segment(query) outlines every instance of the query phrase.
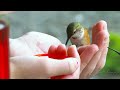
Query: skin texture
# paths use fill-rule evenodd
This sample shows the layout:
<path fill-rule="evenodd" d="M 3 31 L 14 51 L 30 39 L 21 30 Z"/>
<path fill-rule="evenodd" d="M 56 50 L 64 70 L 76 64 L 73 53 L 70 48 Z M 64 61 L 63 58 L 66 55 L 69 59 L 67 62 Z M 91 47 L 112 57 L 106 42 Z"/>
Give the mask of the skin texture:
<path fill-rule="evenodd" d="M 74 45 L 69 47 L 66 49 L 65 45 L 61 44 L 59 40 L 49 35 L 43 33 L 37 32 L 30 32 L 25 35 L 21 36 L 20 38 L 14 39 L 10 39 L 10 52 L 11 74 L 11 78 L 13 79 L 17 78 L 22 79 L 50 79 L 50 77 L 54 76 L 65 75 L 64 77 L 60 77 L 60 79 L 78 79 L 80 74 L 80 60 L 81 62 L 79 55 L 75 46 Z M 64 59 L 54 59 L 46 57 L 38 57 L 33 55 L 39 54 L 43 54 L 44 53 L 53 54 L 64 55 L 68 54 L 68 58 Z M 49 42 L 52 40 L 54 42 Z"/>
<path fill-rule="evenodd" d="M 53 37 L 42 33 L 36 32 L 31 32 L 18 38 L 14 39 L 10 39 L 10 64 L 11 74 L 11 78 L 32 78 L 36 79 L 41 78 L 50 78 L 51 76 L 65 74 L 69 74 L 60 78 L 63 79 L 71 79 L 78 78 L 83 79 L 90 78 L 97 74 L 104 66 L 106 61 L 107 51 L 108 53 L 109 39 L 109 34 L 107 30 L 107 23 L 104 21 L 102 20 L 93 25 L 92 32 L 92 44 L 87 46 L 83 46 L 78 48 L 78 53 L 75 46 L 71 46 L 68 50 L 63 46 L 65 45 L 60 45 L 61 43 L 59 40 Z M 56 53 L 56 49 L 59 53 L 61 49 L 63 54 L 67 53 L 68 54 L 69 52 L 69 56 L 73 58 L 68 58 L 64 60 L 60 60 L 54 59 L 55 60 L 45 57 L 37 57 L 32 55 L 43 53 L 47 53 L 49 50 L 49 53 Z M 0 15 L 6 14 L 14 12 L 15 11 L 0 11 Z M 68 65 L 70 68 L 70 69 L 66 66 Z M 38 38 L 38 36 L 41 37 L 43 38 Z M 64 73 L 64 69 L 65 71 L 67 73 Z M 49 42 L 51 41 L 52 39 L 52 42 Z M 77 62 L 78 64 L 75 63 Z M 58 72 L 55 71 L 57 70 Z M 46 38 L 47 36 L 47 40 Z M 69 66 L 68 64 L 69 62 Z"/>
<path fill-rule="evenodd" d="M 42 78 L 48 78 L 48 79 L 52 76 L 67 74 L 66 76 L 60 78 L 63 79 L 71 79 L 78 78 L 83 79 L 90 78 L 97 74 L 104 66 L 106 61 L 106 58 L 108 50 L 107 48 L 109 45 L 109 34 L 107 30 L 107 23 L 104 21 L 102 20 L 93 25 L 92 32 L 92 44 L 90 45 L 79 47 L 77 51 L 75 46 L 72 46 L 68 48 L 70 49 L 65 49 L 67 48 L 63 45 L 61 45 L 61 42 L 57 39 L 49 35 L 47 35 L 43 33 L 35 32 L 31 32 L 27 34 L 15 39 L 10 39 L 10 60 L 11 78 L 22 78 L 20 79 L 27 78 L 31 78 L 35 79 Z M 56 53 L 56 49 L 58 53 L 61 49 L 63 50 L 62 53 L 67 53 L 71 58 L 67 58 L 64 60 L 57 60 L 46 57 L 38 57 L 34 56 L 34 55 L 42 53 L 48 53 L 46 52 L 52 53 Z M 12 12 L 6 11 L 0 11 L 0 14 L 5 14 L 10 13 Z M 69 66 L 68 64 L 69 62 Z"/>
<path fill-rule="evenodd" d="M 78 51 L 80 55 L 81 59 L 81 71 L 80 78 L 85 78 L 83 79 L 89 78 L 95 75 L 104 67 L 106 61 L 107 51 L 108 53 L 108 48 L 107 48 L 109 45 L 109 34 L 107 30 L 107 23 L 104 21 L 102 20 L 100 21 L 93 26 L 92 31 L 92 45 L 84 46 L 79 48 Z"/>
<path fill-rule="evenodd" d="M 48 53 L 46 52 L 53 53 L 59 52 L 57 51 L 56 51 L 58 47 L 64 52 L 61 52 L 65 54 L 67 53 L 74 58 L 75 56 L 77 62 L 79 59 L 80 61 L 79 65 L 81 66 L 76 69 L 71 68 L 72 73 L 74 70 L 74 74 L 67 73 L 68 75 L 60 78 L 63 79 L 69 79 L 74 78 L 87 79 L 92 77 L 98 73 L 104 66 L 106 61 L 106 58 L 108 50 L 107 48 L 109 44 L 109 34 L 107 30 L 107 24 L 104 20 L 100 21 L 93 26 L 92 35 L 92 44 L 90 45 L 79 47 L 77 51 L 79 52 L 77 53 L 76 51 L 74 45 L 72 49 L 68 49 L 63 45 L 63 46 L 62 50 L 59 45 L 62 43 L 57 39 L 49 35 L 37 32 L 31 32 L 19 38 L 10 40 L 10 54 L 12 59 L 11 62 L 17 62 L 12 65 L 12 66 L 16 67 L 12 70 L 11 68 L 13 78 L 46 78 L 45 76 L 49 77 L 47 73 L 42 74 L 42 70 L 41 71 L 39 74 L 28 73 L 25 75 L 22 74 L 25 72 L 33 71 L 31 69 L 34 67 L 30 68 L 28 67 L 31 65 L 28 65 L 23 66 L 23 63 L 29 64 L 31 60 L 35 60 L 33 57 L 37 59 L 39 59 L 33 56 L 32 56 L 40 53 Z M 55 73 L 49 76 L 56 75 L 62 75 L 58 72 L 54 72 L 57 70 L 51 69 L 50 70 L 50 72 Z M 46 61 L 45 57 L 41 57 L 39 61 L 43 62 Z M 64 60 L 54 60 L 52 61 L 51 59 L 49 60 L 53 62 L 59 62 L 63 61 L 67 62 Z M 24 67 L 24 72 L 19 69 L 21 68 L 18 68 L 19 65 L 22 69 Z M 39 70 L 40 72 L 40 68 L 37 67 L 33 69 L 35 70 Z M 19 70 L 20 71 L 18 76 L 16 74 Z M 62 66 L 58 69 L 62 71 Z M 73 59 L 70 59 L 70 61 L 73 61 Z M 54 42 L 49 42 L 52 40 Z M 42 69 L 46 68 L 48 67 L 44 67 Z M 26 62 L 28 59 L 29 62 Z M 25 67 L 26 68 L 28 69 L 25 70 Z M 49 71 L 49 68 L 48 70 L 45 72 Z M 71 50 L 73 51 L 71 52 L 70 50 Z M 22 59 L 19 58 L 22 57 Z M 22 62 L 22 64 L 19 63 Z M 40 63 L 39 63 L 40 65 L 42 64 Z M 57 66 L 53 67 L 56 68 L 56 67 Z M 66 68 L 65 66 L 64 70 Z M 27 57 L 30 56 L 29 58 Z M 48 62 L 47 64 L 49 65 Z M 50 65 L 52 66 L 51 63 Z M 55 65 L 54 63 L 53 66 Z M 79 57 L 80 55 L 80 59 Z M 13 59 L 14 57 L 14 61 Z M 42 65 L 44 66 L 44 64 Z M 35 66 L 37 66 L 36 64 Z M 73 67 L 72 65 L 71 67 Z M 64 74 L 63 72 L 62 74 Z M 31 56 L 31 59 L 30 58 Z M 48 61 L 48 58 L 47 59 Z M 32 77 L 29 77 L 30 76 Z"/>
<path fill-rule="evenodd" d="M 88 35 L 88 31 L 87 33 L 84 33 L 84 35 L 83 39 L 70 39 L 72 43 L 73 44 L 74 44 L 79 48 L 78 50 L 79 54 L 81 57 L 81 71 L 80 78 L 90 78 L 90 77 L 95 75 L 104 67 L 106 60 L 106 56 L 108 51 L 109 41 L 109 34 L 107 30 L 107 23 L 104 21 L 102 20 L 100 21 L 93 26 L 92 31 L 92 44 L 90 45 L 89 46 L 90 42 Z M 82 27 L 79 22 L 74 22 L 73 24 L 72 22 L 67 30 L 67 33 L 69 37 L 68 38 L 72 36 L 74 34 L 73 31 L 76 30 L 80 30 L 75 28 L 77 28 Z M 82 42 L 84 46 L 80 47 L 78 43 Z M 89 43 L 86 43 L 87 41 Z M 85 45 L 86 44 L 86 47 Z"/>

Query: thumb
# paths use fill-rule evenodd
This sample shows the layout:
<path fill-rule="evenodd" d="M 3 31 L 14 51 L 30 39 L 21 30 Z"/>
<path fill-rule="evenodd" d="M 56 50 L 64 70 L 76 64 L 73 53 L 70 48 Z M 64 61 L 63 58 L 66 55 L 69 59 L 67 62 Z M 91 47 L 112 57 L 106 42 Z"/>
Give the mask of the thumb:
<path fill-rule="evenodd" d="M 59 60 L 46 57 L 42 57 L 28 56 L 15 56 L 17 57 L 13 57 L 10 59 L 13 64 L 15 65 L 15 69 L 14 69 L 17 75 L 18 76 L 20 76 L 17 78 L 31 78 L 46 77 L 48 78 L 54 76 L 64 75 L 71 74 L 76 71 L 79 66 L 77 62 L 79 62 L 79 60 L 75 58 L 66 58 L 63 60 Z"/>
<path fill-rule="evenodd" d="M 46 75 L 49 77 L 57 76 L 62 75 L 68 75 L 73 73 L 78 69 L 79 65 L 78 64 L 79 60 L 75 58 L 65 58 L 64 60 L 60 60 L 49 58 L 48 57 L 47 64 L 45 66 L 47 70 Z"/>
<path fill-rule="evenodd" d="M 68 57 L 71 57 L 79 59 L 80 62 L 80 56 L 75 45 L 71 45 L 73 46 L 68 47 L 67 54 L 68 52 Z"/>

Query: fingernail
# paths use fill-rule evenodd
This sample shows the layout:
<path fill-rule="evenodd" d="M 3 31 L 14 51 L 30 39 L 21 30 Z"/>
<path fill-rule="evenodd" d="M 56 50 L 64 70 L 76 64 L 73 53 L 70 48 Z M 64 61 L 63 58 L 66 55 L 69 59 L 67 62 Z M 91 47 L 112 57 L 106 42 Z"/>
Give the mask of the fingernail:
<path fill-rule="evenodd" d="M 103 20 L 100 21 L 105 24 L 102 25 L 104 25 L 103 28 L 103 30 L 105 30 L 107 34 L 106 35 L 110 36 L 109 31 L 108 33 L 107 22 Z"/>
<path fill-rule="evenodd" d="M 76 45 L 72 45 L 71 47 L 76 48 Z"/>
<path fill-rule="evenodd" d="M 103 29 L 106 30 L 107 30 L 107 22 L 103 20 L 99 21 L 102 23 L 103 23 Z"/>

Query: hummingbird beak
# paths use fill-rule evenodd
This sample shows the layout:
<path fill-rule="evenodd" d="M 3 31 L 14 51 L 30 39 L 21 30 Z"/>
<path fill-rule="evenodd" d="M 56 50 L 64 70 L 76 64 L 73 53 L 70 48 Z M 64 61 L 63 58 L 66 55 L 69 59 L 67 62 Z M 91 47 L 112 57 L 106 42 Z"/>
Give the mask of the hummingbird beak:
<path fill-rule="evenodd" d="M 68 37 L 65 44 L 67 47 L 67 44 L 69 40 L 69 39 Z"/>

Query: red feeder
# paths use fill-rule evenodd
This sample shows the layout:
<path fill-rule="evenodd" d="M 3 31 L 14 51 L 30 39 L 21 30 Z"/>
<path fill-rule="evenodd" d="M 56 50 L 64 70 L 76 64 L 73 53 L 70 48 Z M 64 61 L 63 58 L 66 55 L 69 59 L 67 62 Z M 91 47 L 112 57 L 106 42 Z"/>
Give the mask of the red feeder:
<path fill-rule="evenodd" d="M 9 26 L 4 20 L 0 20 L 0 79 L 9 79 Z"/>

